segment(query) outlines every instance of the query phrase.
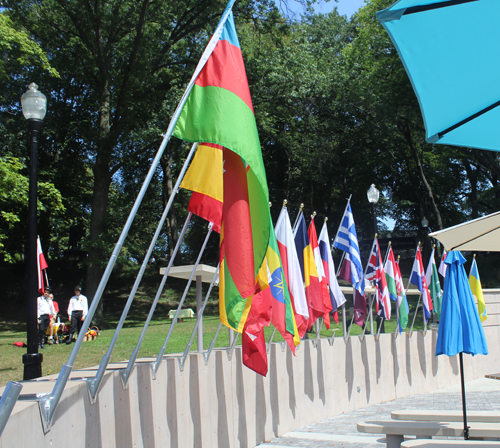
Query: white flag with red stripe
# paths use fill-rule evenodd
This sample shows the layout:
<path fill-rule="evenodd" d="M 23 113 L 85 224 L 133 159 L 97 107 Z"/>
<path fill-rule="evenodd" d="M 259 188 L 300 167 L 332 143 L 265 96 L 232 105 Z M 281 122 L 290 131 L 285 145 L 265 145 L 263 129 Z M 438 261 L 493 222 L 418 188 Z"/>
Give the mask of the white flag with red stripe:
<path fill-rule="evenodd" d="M 307 330 L 307 322 L 309 317 L 309 313 L 301 270 L 287 208 L 283 207 L 275 227 L 275 232 L 286 282 L 287 283 L 291 298 L 299 335 L 302 338 Z"/>
<path fill-rule="evenodd" d="M 38 284 L 38 291 L 43 294 L 45 290 L 44 278 L 43 271 L 48 268 L 48 266 L 44 257 L 39 236 L 37 238 L 37 262 Z"/>

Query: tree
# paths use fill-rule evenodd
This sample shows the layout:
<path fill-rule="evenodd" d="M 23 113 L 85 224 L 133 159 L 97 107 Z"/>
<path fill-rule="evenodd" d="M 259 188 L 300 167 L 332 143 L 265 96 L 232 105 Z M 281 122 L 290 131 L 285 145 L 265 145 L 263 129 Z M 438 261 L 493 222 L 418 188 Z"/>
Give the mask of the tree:
<path fill-rule="evenodd" d="M 148 132 L 152 123 L 164 129 L 182 93 L 182 88 L 189 78 L 208 38 L 208 31 L 213 29 L 225 5 L 217 0 L 207 0 L 191 3 L 179 0 L 165 2 L 112 0 L 92 2 L 81 0 L 66 2 L 59 0 L 41 0 L 35 1 L 5 1 L 13 18 L 27 29 L 38 40 L 49 55 L 50 63 L 61 72 L 61 82 L 49 82 L 53 91 L 58 93 L 59 106 L 53 112 L 59 114 L 57 121 L 78 123 L 77 135 L 89 160 L 93 177 L 93 188 L 89 234 L 89 261 L 86 290 L 91 297 L 97 289 L 110 248 L 106 241 L 110 187 L 125 165 L 145 153 L 150 159 L 154 153 L 152 142 L 157 142 L 159 136 Z M 238 4 L 235 10 L 237 15 L 259 19 L 275 9 L 272 2 L 263 1 L 256 4 L 247 0 Z M 96 312 L 96 320 L 100 328 L 104 324 L 101 306 Z"/>

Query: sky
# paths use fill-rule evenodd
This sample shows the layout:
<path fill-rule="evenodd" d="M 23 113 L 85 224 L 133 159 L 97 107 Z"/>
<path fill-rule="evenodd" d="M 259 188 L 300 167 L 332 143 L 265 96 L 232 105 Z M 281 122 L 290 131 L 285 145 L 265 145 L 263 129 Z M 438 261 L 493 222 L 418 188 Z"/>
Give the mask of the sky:
<path fill-rule="evenodd" d="M 349 18 L 361 7 L 365 5 L 365 0 L 339 0 L 337 3 L 333 0 L 326 2 L 323 0 L 319 4 L 315 6 L 315 11 L 321 13 L 327 13 L 332 11 L 336 6 L 340 15 L 345 15 Z M 303 11 L 302 7 L 299 3 L 295 2 L 295 7 L 289 4 L 294 4 L 293 0 L 286 3 L 288 3 L 295 12 L 300 13 Z"/>
<path fill-rule="evenodd" d="M 340 15 L 345 15 L 350 17 L 357 12 L 359 8 L 365 5 L 365 0 L 339 0 L 338 3 L 333 0 L 328 1 L 330 2 L 323 2 L 314 9 L 318 12 L 325 13 L 331 12 L 336 6 Z"/>

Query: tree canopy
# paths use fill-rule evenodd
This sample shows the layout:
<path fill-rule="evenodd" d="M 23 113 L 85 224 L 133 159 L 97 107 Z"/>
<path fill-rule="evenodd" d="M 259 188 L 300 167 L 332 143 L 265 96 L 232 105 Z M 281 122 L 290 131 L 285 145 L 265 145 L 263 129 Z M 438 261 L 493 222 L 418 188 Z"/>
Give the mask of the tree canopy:
<path fill-rule="evenodd" d="M 69 229 L 76 220 L 84 231 L 82 248 L 90 254 L 84 261 L 87 270 L 86 295 L 92 297 L 108 259 L 158 147 L 174 109 L 226 4 L 218 0 L 183 1 L 81 0 L 6 0 L 0 18 L 1 155 L 0 160 L 0 263 L 22 262 L 26 235 L 27 147 L 26 126 L 20 112 L 19 97 L 34 79 L 50 100 L 42 134 L 39 161 L 39 230 L 50 258 L 61 259 L 68 248 Z M 421 221 L 425 215 L 432 231 L 497 210 L 500 203 L 500 166 L 496 152 L 426 144 L 422 119 L 416 98 L 393 44 L 374 15 L 389 5 L 391 0 L 371 0 L 350 19 L 335 11 L 322 15 L 307 7 L 301 17 L 286 17 L 279 11 L 284 2 L 242 0 L 235 3 L 235 18 L 254 105 L 275 220 L 283 199 L 287 199 L 293 217 L 302 202 L 306 215 L 316 210 L 320 218 L 328 217 L 329 233 L 334 236 L 349 195 L 361 239 L 372 237 L 371 207 L 365 193 L 373 182 L 383 194 L 378 211 L 381 230 L 387 218 L 395 221 L 395 234 L 408 235 L 423 231 Z M 186 143 L 171 139 L 121 253 L 119 263 L 141 263 L 188 149 Z M 154 260 L 168 260 L 180 226 L 176 222 L 184 220 L 189 193 L 180 192 L 154 251 Z M 182 252 L 183 262 L 195 258 L 206 226 L 199 220 L 193 220 Z M 210 243 L 206 260 L 217 262 L 218 241 Z"/>

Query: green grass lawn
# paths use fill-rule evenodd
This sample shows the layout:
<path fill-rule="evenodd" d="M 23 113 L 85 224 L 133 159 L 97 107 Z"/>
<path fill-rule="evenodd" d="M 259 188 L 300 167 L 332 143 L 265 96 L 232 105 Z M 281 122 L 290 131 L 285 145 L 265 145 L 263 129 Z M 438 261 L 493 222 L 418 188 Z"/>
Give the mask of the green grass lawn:
<path fill-rule="evenodd" d="M 26 341 L 25 324 L 20 322 L 0 322 L 0 387 L 12 380 L 21 380 L 23 375 L 22 355 L 26 352 L 26 348 L 18 348 L 12 344 L 17 341 Z M 149 298 L 144 294 L 140 294 L 121 332 L 111 358 L 111 362 L 127 360 L 137 343 L 149 309 Z M 111 329 L 103 330 L 97 340 L 84 342 L 75 362 L 74 369 L 98 365 L 107 351 L 119 319 L 121 310 L 117 303 L 113 303 L 116 310 L 108 323 Z M 163 345 L 172 321 L 166 317 L 166 309 L 176 308 L 170 292 L 170 303 L 162 302 L 163 309 L 149 327 L 139 353 L 139 357 L 156 357 Z M 41 351 L 44 357 L 42 367 L 43 375 L 57 374 L 67 361 L 73 345 L 48 345 Z M 195 325 L 196 319 L 186 319 L 176 325 L 167 347 L 166 353 L 180 353 L 184 351 Z M 204 316 L 203 324 L 204 336 L 204 349 L 208 348 L 214 336 L 219 323 L 218 316 L 212 312 L 217 307 L 211 306 L 211 315 Z M 342 316 L 338 325 L 332 320 L 332 327 L 328 330 L 322 324 L 320 337 L 330 337 L 336 329 L 335 337 L 343 337 Z M 214 347 L 227 347 L 229 343 L 229 333 L 227 328 L 222 327 Z M 414 326 L 415 331 L 423 329 L 421 307 Z M 385 332 L 394 332 L 397 322 L 393 319 L 385 324 Z M 362 330 L 357 325 L 353 325 L 350 335 L 361 335 Z M 270 338 L 274 327 L 265 327 L 266 341 Z M 410 297 L 410 327 L 415 304 Z M 194 290 L 187 301 L 187 305 L 193 308 Z M 284 340 L 277 331 L 273 340 L 277 342 Z M 197 339 L 195 335 L 191 350 L 197 350 Z M 309 338 L 315 338 L 315 332 L 308 334 Z"/>

